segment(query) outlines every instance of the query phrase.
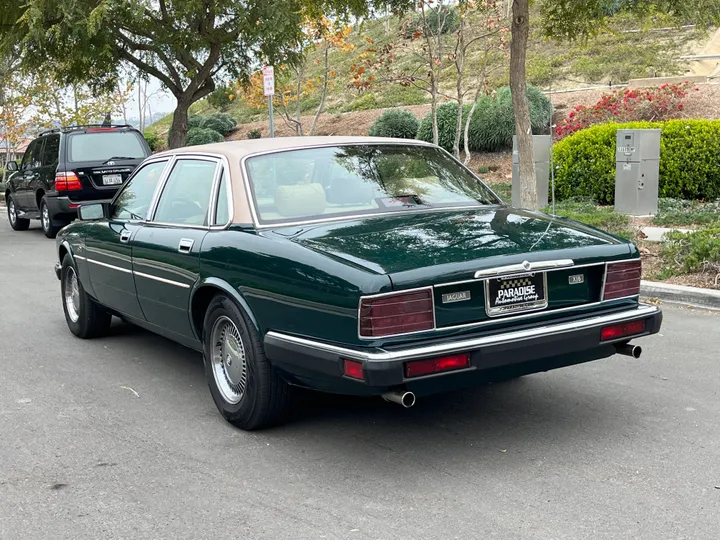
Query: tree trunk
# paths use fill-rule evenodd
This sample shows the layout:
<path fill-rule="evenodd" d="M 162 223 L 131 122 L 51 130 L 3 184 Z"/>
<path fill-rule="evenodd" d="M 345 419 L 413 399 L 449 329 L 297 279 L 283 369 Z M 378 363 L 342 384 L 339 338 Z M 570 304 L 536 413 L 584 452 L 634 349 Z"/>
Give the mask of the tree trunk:
<path fill-rule="evenodd" d="M 513 15 L 511 31 L 512 35 L 510 58 L 510 84 L 515 120 L 519 161 L 520 203 L 521 207 L 529 209 L 538 209 L 538 201 L 533 151 L 533 144 L 529 105 L 527 97 L 526 68 L 526 56 L 529 33 L 529 0 L 513 0 Z"/>
<path fill-rule="evenodd" d="M 309 136 L 314 135 L 318 120 L 324 109 L 326 101 L 328 89 L 329 79 L 329 43 L 326 38 L 325 42 L 324 59 L 324 76 L 321 100 L 315 115 L 309 132 Z"/>
<path fill-rule="evenodd" d="M 173 118 L 168 137 L 168 145 L 169 149 L 179 148 L 185 146 L 187 138 L 188 124 L 188 117 L 189 109 L 193 102 L 192 97 L 186 94 L 181 94 L 177 99 L 177 105 L 173 115 Z"/>

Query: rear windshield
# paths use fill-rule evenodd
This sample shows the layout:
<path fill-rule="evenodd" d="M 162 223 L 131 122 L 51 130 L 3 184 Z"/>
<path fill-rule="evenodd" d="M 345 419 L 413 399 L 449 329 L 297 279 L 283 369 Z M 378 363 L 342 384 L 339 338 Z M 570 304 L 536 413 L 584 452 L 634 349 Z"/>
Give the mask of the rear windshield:
<path fill-rule="evenodd" d="M 347 216 L 452 207 L 472 207 L 501 203 L 487 187 L 447 154 L 435 148 L 416 145 L 360 145 L 353 146 L 317 148 L 289 151 L 258 156 L 247 159 L 246 166 L 255 206 L 261 223 L 269 224 Z"/>
<path fill-rule="evenodd" d="M 133 131 L 106 131 L 94 133 L 90 132 L 72 134 L 68 137 L 69 145 L 68 158 L 70 162 L 105 161 L 114 158 L 136 159 L 147 157 L 148 153 L 140 135 Z"/>

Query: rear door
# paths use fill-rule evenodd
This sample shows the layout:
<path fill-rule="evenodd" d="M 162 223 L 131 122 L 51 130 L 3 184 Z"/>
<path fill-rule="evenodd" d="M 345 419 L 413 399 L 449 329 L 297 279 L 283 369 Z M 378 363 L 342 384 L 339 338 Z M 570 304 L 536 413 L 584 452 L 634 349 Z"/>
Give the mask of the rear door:
<path fill-rule="evenodd" d="M 189 309 L 191 289 L 199 278 L 201 246 L 213 223 L 216 205 L 215 201 L 222 172 L 222 166 L 216 158 L 198 156 L 182 156 L 175 161 L 160 195 L 153 217 L 138 230 L 133 240 L 133 269 L 140 305 L 148 321 L 173 333 L 193 338 Z"/>
<path fill-rule="evenodd" d="M 29 211 L 36 210 L 36 205 L 34 199 L 31 195 L 31 185 L 39 176 L 39 170 L 41 166 L 41 161 L 44 139 L 40 138 L 30 143 L 23 157 L 19 173 L 17 174 L 15 199 L 18 206 L 24 210 Z"/>
<path fill-rule="evenodd" d="M 169 158 L 149 162 L 143 165 L 124 187 L 111 206 L 109 219 L 93 222 L 91 230 L 86 234 L 86 254 L 91 282 L 98 300 L 103 304 L 123 314 L 143 320 L 144 316 L 138 301 L 132 269 L 131 251 L 133 238 L 146 219 L 156 196 L 156 190 L 164 177 Z"/>
<path fill-rule="evenodd" d="M 86 200 L 111 199 L 119 189 L 127 180 L 134 170 L 150 153 L 150 149 L 141 134 L 135 130 L 120 128 L 106 128 L 98 127 L 68 133 L 64 150 L 64 169 L 68 172 L 74 172 L 80 180 L 82 189 L 69 194 L 73 200 L 81 201 Z"/>

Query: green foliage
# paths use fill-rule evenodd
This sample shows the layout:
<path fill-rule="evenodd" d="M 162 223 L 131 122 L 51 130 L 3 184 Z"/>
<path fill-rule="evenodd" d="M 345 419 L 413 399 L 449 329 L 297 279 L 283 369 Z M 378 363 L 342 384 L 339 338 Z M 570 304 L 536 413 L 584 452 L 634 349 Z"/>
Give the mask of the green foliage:
<path fill-rule="evenodd" d="M 190 115 L 188 119 L 188 129 L 199 128 L 202 124 L 205 118 L 204 116 L 198 115 Z"/>
<path fill-rule="evenodd" d="M 537 55 L 533 55 L 527 59 L 526 66 L 526 72 L 527 82 L 533 85 L 542 86 L 548 86 L 559 76 L 560 72 L 558 68 L 551 59 L 545 56 Z"/>
<path fill-rule="evenodd" d="M 512 147 L 512 138 L 515 133 L 515 123 L 511 92 L 508 87 L 502 87 L 495 96 L 485 96 L 480 98 L 470 123 L 469 134 L 469 141 L 471 150 L 478 151 L 496 151 L 500 149 Z M 534 134 L 540 134 L 547 133 L 550 127 L 552 112 L 552 105 L 548 97 L 540 90 L 533 86 L 528 86 L 527 94 L 530 105 L 531 124 Z"/>
<path fill-rule="evenodd" d="M 440 105 L 437 109 L 437 119 L 439 135 L 439 146 L 449 151 L 452 151 L 456 134 L 458 106 L 457 102 L 448 102 Z M 417 134 L 417 139 L 429 142 L 433 142 L 432 112 L 429 112 L 420 123 Z M 460 146 L 464 145 L 464 137 L 461 136 Z M 465 114 L 470 109 L 465 106 Z"/>
<path fill-rule="evenodd" d="M 499 182 L 497 183 L 488 184 L 491 190 L 502 199 L 505 203 L 510 204 L 512 197 L 512 184 L 508 182 Z"/>
<path fill-rule="evenodd" d="M 458 29 L 460 20 L 458 12 L 455 8 L 445 5 L 426 8 L 425 17 L 430 34 L 434 36 L 448 34 L 454 32 Z M 423 15 L 419 12 L 412 20 L 404 26 L 403 35 L 406 39 L 412 38 L 415 33 L 424 33 Z"/>
<path fill-rule="evenodd" d="M 225 139 L 222 134 L 212 129 L 199 127 L 200 128 L 193 128 L 188 131 L 187 146 L 207 144 L 217 142 L 221 142 Z"/>
<path fill-rule="evenodd" d="M 555 215 L 575 220 L 583 223 L 603 230 L 632 241 L 635 235 L 630 226 L 630 218 L 625 215 L 615 213 L 611 207 L 600 207 L 592 200 L 579 198 L 556 203 L 555 210 Z M 552 213 L 552 207 L 548 206 L 543 210 L 547 213 Z"/>
<path fill-rule="evenodd" d="M 227 109 L 232 103 L 235 96 L 235 91 L 231 88 L 227 86 L 220 86 L 207 97 L 207 102 L 216 109 L 223 111 Z"/>
<path fill-rule="evenodd" d="M 489 167 L 484 165 L 479 165 L 477 171 L 480 174 L 486 174 L 490 172 L 490 168 Z"/>
<path fill-rule="evenodd" d="M 373 109 L 377 108 L 377 100 L 374 94 L 370 93 L 365 93 L 353 101 L 346 107 L 345 112 L 354 112 Z"/>
<path fill-rule="evenodd" d="M 685 226 L 690 225 L 715 226 L 720 227 L 720 200 L 705 203 L 696 201 L 668 198 L 661 198 L 659 201 L 659 212 L 653 219 L 653 224 L 660 226 Z"/>
<path fill-rule="evenodd" d="M 143 135 L 147 142 L 150 148 L 153 152 L 157 151 L 163 143 L 163 141 L 160 136 L 156 133 L 150 132 L 146 130 Z"/>
<path fill-rule="evenodd" d="M 714 227 L 693 232 L 685 233 L 675 231 L 667 234 L 660 251 L 660 256 L 665 266 L 664 275 L 671 275 L 681 273 L 707 271 L 720 272 L 720 227 Z"/>
<path fill-rule="evenodd" d="M 555 144 L 554 149 L 556 196 L 560 199 L 575 197 L 593 197 L 602 204 L 612 204 L 614 200 L 616 129 L 661 128 L 660 196 L 696 200 L 712 200 L 720 198 L 720 120 L 673 120 L 659 123 L 640 122 L 598 125 L 578 132 Z"/>
<path fill-rule="evenodd" d="M 235 121 L 229 114 L 223 113 L 217 113 L 203 118 L 200 127 L 213 130 L 224 136 L 228 135 L 236 125 Z"/>
<path fill-rule="evenodd" d="M 257 129 L 253 129 L 248 131 L 247 136 L 248 139 L 258 139 L 262 138 L 261 130 Z"/>
<path fill-rule="evenodd" d="M 419 127 L 419 123 L 415 115 L 408 111 L 404 110 L 395 109 L 384 112 L 374 123 L 369 130 L 369 136 L 411 139 L 415 138 Z"/>

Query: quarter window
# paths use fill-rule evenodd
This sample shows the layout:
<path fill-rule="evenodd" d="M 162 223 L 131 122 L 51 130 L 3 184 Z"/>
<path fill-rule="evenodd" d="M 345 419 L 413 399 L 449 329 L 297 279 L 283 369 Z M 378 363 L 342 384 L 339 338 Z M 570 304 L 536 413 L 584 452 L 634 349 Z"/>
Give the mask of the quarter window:
<path fill-rule="evenodd" d="M 112 219 L 138 220 L 145 220 L 150 207 L 155 190 L 165 168 L 167 161 L 160 161 L 148 164 L 139 169 L 126 185 L 117 198 L 113 206 Z"/>
<path fill-rule="evenodd" d="M 195 159 L 180 159 L 173 168 L 169 176 L 160 198 L 154 218 L 156 222 L 173 224 L 202 226 L 208 225 L 210 202 L 217 164 L 215 161 Z"/>

